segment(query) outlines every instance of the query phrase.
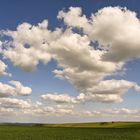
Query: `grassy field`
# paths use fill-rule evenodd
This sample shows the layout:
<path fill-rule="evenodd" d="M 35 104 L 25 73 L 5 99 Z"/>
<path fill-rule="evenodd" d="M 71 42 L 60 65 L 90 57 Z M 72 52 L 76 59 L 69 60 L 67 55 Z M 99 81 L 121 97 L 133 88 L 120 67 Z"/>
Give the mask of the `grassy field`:
<path fill-rule="evenodd" d="M 62 124 L 58 125 L 54 124 L 45 125 L 37 124 L 26 125 L 18 124 L 6 124 L 0 125 L 0 140 L 140 140 L 140 123 L 117 122 L 116 122 L 112 122 L 108 123 L 88 123 L 68 124 Z"/>

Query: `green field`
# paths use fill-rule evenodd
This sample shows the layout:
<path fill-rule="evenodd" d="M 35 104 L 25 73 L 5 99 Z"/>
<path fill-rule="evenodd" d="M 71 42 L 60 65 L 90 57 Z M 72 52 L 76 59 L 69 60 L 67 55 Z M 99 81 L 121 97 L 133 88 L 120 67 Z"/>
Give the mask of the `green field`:
<path fill-rule="evenodd" d="M 19 124 L 1 124 L 0 127 L 0 140 L 140 140 L 140 123 L 136 122 L 137 123 L 119 122 L 112 122 L 108 123 L 104 122 L 106 123 L 88 123 L 68 124 L 44 124 L 25 124 L 27 125 Z"/>

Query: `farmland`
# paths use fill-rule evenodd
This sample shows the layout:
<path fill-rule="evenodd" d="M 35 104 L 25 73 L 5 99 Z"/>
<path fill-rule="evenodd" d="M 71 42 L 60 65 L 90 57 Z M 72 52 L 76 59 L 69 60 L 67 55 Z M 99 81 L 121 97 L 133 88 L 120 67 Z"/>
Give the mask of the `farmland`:
<path fill-rule="evenodd" d="M 67 124 L 25 124 L 27 125 L 19 124 L 1 124 L 0 127 L 0 140 L 136 140 L 140 139 L 140 123 L 115 122 L 111 122 L 109 123 L 87 123 Z"/>

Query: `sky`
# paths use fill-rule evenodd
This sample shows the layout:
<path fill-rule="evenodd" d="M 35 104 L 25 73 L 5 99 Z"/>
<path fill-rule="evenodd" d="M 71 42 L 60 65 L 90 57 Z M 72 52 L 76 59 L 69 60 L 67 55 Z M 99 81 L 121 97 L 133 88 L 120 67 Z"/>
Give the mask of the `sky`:
<path fill-rule="evenodd" d="M 140 42 L 139 38 L 140 32 L 140 1 L 138 0 L 59 0 L 26 0 L 22 1 L 16 0 L 2 0 L 0 6 L 0 122 L 52 123 L 104 121 L 140 121 L 140 79 L 139 75 L 140 67 Z"/>

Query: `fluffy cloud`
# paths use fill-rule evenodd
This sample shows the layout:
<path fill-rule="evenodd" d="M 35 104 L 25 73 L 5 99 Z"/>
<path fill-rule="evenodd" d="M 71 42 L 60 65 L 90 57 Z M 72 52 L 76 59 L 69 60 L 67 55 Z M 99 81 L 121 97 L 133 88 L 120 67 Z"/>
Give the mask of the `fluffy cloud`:
<path fill-rule="evenodd" d="M 25 100 L 13 98 L 1 98 L 0 101 L 0 106 L 1 106 L 0 110 L 0 114 L 7 115 L 9 112 L 9 114 L 13 113 L 11 114 L 21 115 L 19 114 L 38 116 L 49 116 L 53 115 L 57 116 L 70 115 L 82 117 L 84 116 L 89 117 L 94 117 L 98 116 L 102 117 L 107 116 L 113 116 L 111 115 L 117 116 L 121 115 L 126 116 L 139 116 L 140 114 L 140 110 L 138 109 L 119 108 L 110 109 L 88 110 L 77 110 L 73 107 L 75 106 L 67 105 L 61 105 L 45 106 L 43 104 L 39 104 L 30 100 Z"/>
<path fill-rule="evenodd" d="M 19 81 L 10 81 L 9 83 L 15 87 L 15 92 L 20 95 L 24 95 L 22 96 L 27 95 L 31 94 L 32 90 L 30 87 L 23 86 Z"/>
<path fill-rule="evenodd" d="M 85 93 L 81 93 L 77 96 L 70 96 L 67 94 L 49 93 L 45 94 L 41 96 L 42 99 L 49 102 L 64 103 L 74 103 L 72 104 L 79 103 L 83 103 L 91 101 L 94 102 L 121 102 L 123 99 L 120 97 L 130 89 L 132 88 L 137 91 L 140 91 L 140 88 L 136 83 L 124 80 L 104 80 L 106 81 L 102 81 L 95 85 L 93 86 L 92 84 L 92 88 L 89 88 L 85 89 Z"/>
<path fill-rule="evenodd" d="M 77 103 L 93 102 L 100 102 L 107 103 L 118 102 L 122 102 L 122 99 L 120 95 L 116 94 L 108 94 L 110 95 L 103 94 L 99 94 L 85 93 L 87 94 L 83 93 L 80 93 L 79 96 L 76 97 Z"/>
<path fill-rule="evenodd" d="M 14 110 L 11 108 L 5 108 L 1 107 L 0 110 L 0 115 L 6 116 L 10 115 L 14 113 Z"/>
<path fill-rule="evenodd" d="M 53 58 L 57 60 L 60 67 L 61 66 L 63 68 L 69 68 L 74 69 L 81 72 L 82 71 L 92 71 L 97 72 L 95 71 L 102 72 L 110 72 L 110 73 L 116 70 L 120 67 L 122 63 L 118 63 L 118 64 L 110 62 L 103 61 L 101 60 L 102 54 L 103 56 L 105 52 L 103 51 L 95 50 L 91 45 L 90 47 L 90 42 L 87 36 L 86 35 L 82 36 L 80 34 L 74 33 L 69 29 L 68 29 L 56 40 L 51 43 L 51 48 L 50 52 L 53 54 Z"/>
<path fill-rule="evenodd" d="M 140 116 L 140 111 L 139 109 L 135 109 L 121 108 L 113 108 L 115 109 L 110 109 L 98 110 L 90 111 L 92 110 L 82 111 L 77 114 L 81 116 L 82 116 L 97 117 L 95 116 L 99 117 L 97 116 L 103 117 L 107 117 L 107 116 L 109 117 L 114 116 L 118 117 L 117 116 L 127 117 L 131 117 Z"/>
<path fill-rule="evenodd" d="M 73 107 L 75 106 L 62 105 L 44 106 L 43 104 L 39 104 L 30 100 L 25 100 L 13 98 L 1 98 L 0 101 L 0 114 L 8 116 L 7 115 L 11 116 L 12 114 L 19 115 L 19 116 L 22 115 L 28 116 L 29 115 L 40 117 L 54 116 L 57 117 L 67 115 L 75 117 L 96 117 L 110 117 L 114 116 L 129 117 L 136 117 L 140 116 L 140 110 L 138 109 L 120 108 L 109 109 L 87 110 L 81 109 L 83 110 L 78 110 Z"/>
<path fill-rule="evenodd" d="M 9 75 L 9 76 L 11 75 L 6 72 L 7 66 L 4 62 L 0 60 L 0 75 Z"/>
<path fill-rule="evenodd" d="M 100 82 L 98 82 L 100 83 L 96 85 L 91 88 L 90 88 L 87 90 L 93 94 L 118 94 L 120 95 L 124 93 L 131 88 L 135 88 L 134 89 L 139 91 L 140 88 L 136 83 L 124 80 L 105 80 Z"/>
<path fill-rule="evenodd" d="M 81 8 L 76 8 L 70 7 L 68 12 L 60 11 L 58 17 L 60 19 L 64 19 L 65 24 L 72 27 L 82 28 L 85 34 L 86 33 L 92 41 L 98 41 L 101 47 L 102 45 L 104 50 L 105 49 L 109 50 L 104 55 L 102 59 L 107 61 L 111 61 L 118 62 L 129 60 L 129 59 L 139 57 L 140 55 L 140 42 L 138 37 L 140 33 L 140 23 L 135 12 L 133 12 L 125 8 L 117 7 L 106 7 L 100 10 L 96 13 L 92 15 L 89 19 L 84 15 L 82 15 L 82 11 Z M 76 22 L 76 21 L 80 21 L 81 22 Z"/>
<path fill-rule="evenodd" d="M 45 94 L 41 96 L 42 99 L 46 101 L 52 101 L 58 103 L 75 103 L 76 102 L 74 98 L 75 97 L 72 97 L 67 94 L 60 94 L 56 93 L 52 94 L 53 93 L 47 93 L 49 94 Z"/>
<path fill-rule="evenodd" d="M 12 61 L 15 66 L 19 66 L 24 69 L 28 71 L 32 71 L 36 67 L 39 62 L 39 61 L 43 61 L 43 63 L 48 63 L 49 60 L 50 62 L 51 56 L 50 52 L 49 54 L 48 51 L 48 45 L 50 42 L 50 40 L 55 40 L 55 38 L 62 32 L 58 29 L 57 29 L 53 32 L 52 32 L 47 29 L 48 25 L 48 21 L 46 20 L 42 21 L 44 22 L 37 24 L 39 25 L 33 26 L 28 23 L 24 23 L 20 25 L 17 27 L 17 31 L 11 31 L 9 30 L 2 33 L 12 38 L 12 41 L 9 42 L 3 45 L 7 46 L 5 50 L 3 50 L 4 55 Z"/>
<path fill-rule="evenodd" d="M 122 101 L 122 95 L 126 92 L 131 88 L 139 91 L 140 87 L 136 83 L 124 80 L 105 80 L 106 77 L 118 72 L 119 71 L 123 71 L 124 65 L 129 59 L 140 57 L 140 43 L 138 36 L 140 33 L 140 25 L 139 20 L 134 12 L 130 11 L 125 8 L 115 7 L 107 7 L 100 10 L 89 18 L 82 14 L 82 9 L 78 7 L 70 7 L 68 11 L 60 11 L 58 14 L 58 19 L 63 19 L 66 25 L 66 29 L 57 28 L 53 30 L 48 30 L 48 21 L 44 20 L 36 25 L 32 25 L 28 23 L 23 23 L 17 27 L 18 28 L 14 31 L 7 30 L 2 32 L 4 36 L 5 35 L 11 38 L 9 41 L 3 42 L 3 48 L 1 51 L 5 57 L 11 60 L 15 66 L 19 66 L 24 69 L 28 71 L 34 70 L 40 61 L 46 64 L 53 59 L 57 62 L 58 68 L 53 71 L 56 77 L 67 80 L 76 88 L 80 95 L 72 97 L 66 94 L 50 94 L 42 95 L 42 98 L 47 101 L 51 101 L 59 103 L 78 103 L 90 101 L 111 102 L 118 102 Z M 20 83 L 16 82 L 11 82 L 12 86 L 6 85 L 11 92 L 6 92 L 6 93 L 26 95 L 31 93 L 31 89 L 27 87 L 23 87 Z M 79 28 L 81 32 L 75 32 L 74 28 Z M 5 90 L 2 92 L 6 95 Z"/>
<path fill-rule="evenodd" d="M 46 106 L 43 104 L 38 104 L 30 101 L 30 107 L 28 108 L 29 107 L 25 108 L 22 108 L 21 112 L 27 115 L 33 114 L 31 115 L 36 116 L 44 116 L 53 115 L 58 116 L 62 115 L 69 114 L 69 115 L 74 113 L 74 106 L 70 105 L 69 106 L 67 105 L 58 105 L 60 104 L 51 106 Z"/>
<path fill-rule="evenodd" d="M 32 90 L 31 88 L 23 86 L 19 81 L 10 81 L 9 84 L 0 83 L 0 97 L 6 97 L 18 95 L 22 95 L 23 96 L 31 94 Z"/>
<path fill-rule="evenodd" d="M 32 101 L 28 100 L 26 101 L 21 99 L 11 98 L 0 98 L 0 106 L 4 108 L 30 108 L 31 107 L 31 103 L 30 102 Z"/>
<path fill-rule="evenodd" d="M 84 94 L 86 93 L 81 93 L 77 96 L 71 96 L 67 94 L 56 94 L 50 93 L 52 94 L 48 93 L 50 94 L 45 94 L 41 96 L 41 98 L 43 101 L 50 102 L 67 104 L 77 104 L 89 102 L 103 102 L 107 103 L 112 102 L 121 102 L 122 100 L 121 96 L 117 94 L 108 94 L 110 95 L 102 94 L 94 94 L 88 93 Z"/>
<path fill-rule="evenodd" d="M 85 32 L 86 29 L 86 32 L 92 32 L 91 24 L 89 19 L 87 19 L 86 15 L 82 15 L 82 9 L 79 7 L 71 7 L 70 6 L 69 11 L 59 11 L 57 18 L 59 19 L 63 19 L 65 24 L 68 26 L 80 28 L 83 28 Z"/>
<path fill-rule="evenodd" d="M 112 115 L 110 114 L 117 115 L 115 114 L 120 115 L 118 114 L 128 115 L 139 114 L 140 116 L 140 110 L 138 109 L 133 109 L 123 108 L 117 109 L 119 108 L 115 108 L 113 109 L 107 109 L 101 112 L 108 114 Z"/>

